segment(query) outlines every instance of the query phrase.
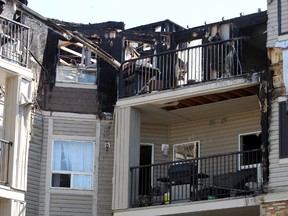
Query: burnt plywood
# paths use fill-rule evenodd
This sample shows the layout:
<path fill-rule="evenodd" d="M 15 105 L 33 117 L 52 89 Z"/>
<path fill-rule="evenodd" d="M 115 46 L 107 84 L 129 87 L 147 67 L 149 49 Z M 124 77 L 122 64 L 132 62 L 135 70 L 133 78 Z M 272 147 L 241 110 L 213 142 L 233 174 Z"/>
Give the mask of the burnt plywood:
<path fill-rule="evenodd" d="M 98 112 L 97 94 L 97 90 L 93 89 L 69 88 L 57 87 L 52 87 L 54 88 L 50 89 L 46 86 L 45 105 L 45 110 L 49 111 L 68 112 L 78 113 L 85 114 L 97 114 Z"/>
<path fill-rule="evenodd" d="M 226 92 L 212 94 L 188 98 L 181 100 L 177 101 L 177 105 L 167 106 L 163 107 L 162 109 L 169 111 L 174 110 L 200 105 L 223 101 L 231 99 L 235 99 L 237 98 L 250 96 L 259 94 L 259 87 L 257 86 L 251 86 L 253 87 L 249 87 L 241 89 L 237 89 Z"/>

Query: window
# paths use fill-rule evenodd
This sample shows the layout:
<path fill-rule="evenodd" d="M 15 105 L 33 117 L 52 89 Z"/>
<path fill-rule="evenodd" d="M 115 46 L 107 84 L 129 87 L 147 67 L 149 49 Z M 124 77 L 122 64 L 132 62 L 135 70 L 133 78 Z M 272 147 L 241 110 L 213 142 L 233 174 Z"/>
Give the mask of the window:
<path fill-rule="evenodd" d="M 52 179 L 51 186 L 54 187 L 66 188 L 81 189 L 92 189 L 93 185 L 93 149 L 94 143 L 92 142 L 68 141 L 60 140 L 53 140 L 52 161 Z"/>
<path fill-rule="evenodd" d="M 286 101 L 284 102 L 280 102 L 279 105 L 279 154 L 280 158 L 287 158 L 288 156 L 288 132 L 287 134 L 288 128 L 288 119 L 287 106 Z"/>
<path fill-rule="evenodd" d="M 181 160 L 192 159 L 196 158 L 200 156 L 200 149 L 199 142 L 197 141 L 195 142 L 191 142 L 179 144 L 175 144 L 173 147 L 173 160 L 176 161 Z"/>
<path fill-rule="evenodd" d="M 64 66 L 58 66 L 57 72 L 57 76 L 56 78 L 57 82 L 75 83 L 96 84 L 96 68 L 92 68 L 86 69 L 76 68 Z"/>

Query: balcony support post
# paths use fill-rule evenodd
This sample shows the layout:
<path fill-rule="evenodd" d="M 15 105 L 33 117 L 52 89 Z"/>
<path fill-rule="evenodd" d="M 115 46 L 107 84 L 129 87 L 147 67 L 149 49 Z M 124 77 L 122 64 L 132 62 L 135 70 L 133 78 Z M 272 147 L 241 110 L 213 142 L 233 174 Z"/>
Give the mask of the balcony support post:
<path fill-rule="evenodd" d="M 130 166 L 139 166 L 140 138 L 140 111 L 136 109 L 129 107 L 123 108 L 117 108 L 116 111 L 115 139 L 114 162 L 113 194 L 112 203 L 112 210 L 125 209 L 130 207 L 130 197 L 136 195 L 131 193 L 131 185 Z"/>

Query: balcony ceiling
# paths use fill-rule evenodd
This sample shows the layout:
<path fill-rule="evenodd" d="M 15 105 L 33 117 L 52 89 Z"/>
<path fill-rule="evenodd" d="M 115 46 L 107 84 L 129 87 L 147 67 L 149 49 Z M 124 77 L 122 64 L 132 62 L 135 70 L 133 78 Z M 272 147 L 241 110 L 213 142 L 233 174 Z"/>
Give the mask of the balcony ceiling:
<path fill-rule="evenodd" d="M 257 93 L 258 95 L 259 90 L 258 86 L 251 86 L 246 88 L 236 89 L 224 92 L 193 97 L 183 99 L 176 101 L 172 101 L 168 103 L 162 104 L 152 103 L 139 106 L 138 108 L 142 111 L 141 118 L 142 123 L 150 123 L 173 124 L 182 123 L 188 121 L 212 118 L 218 116 L 223 116 L 234 113 L 241 112 L 245 112 L 255 110 L 260 110 Z"/>

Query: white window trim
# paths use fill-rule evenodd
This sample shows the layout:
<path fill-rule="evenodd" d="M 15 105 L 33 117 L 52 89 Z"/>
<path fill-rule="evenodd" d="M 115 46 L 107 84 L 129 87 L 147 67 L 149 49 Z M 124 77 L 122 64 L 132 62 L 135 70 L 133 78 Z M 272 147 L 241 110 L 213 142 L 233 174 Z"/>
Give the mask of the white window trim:
<path fill-rule="evenodd" d="M 57 137 L 57 135 L 55 136 L 53 136 L 51 140 L 52 141 L 50 159 L 50 178 L 49 176 L 50 181 L 49 183 L 50 189 L 69 190 L 77 190 L 84 191 L 82 190 L 93 191 L 94 189 L 95 167 L 95 145 L 96 147 L 95 138 L 93 139 L 95 140 L 88 139 L 83 139 L 79 140 L 79 138 L 77 138 L 70 136 L 63 136 Z M 91 142 L 93 145 L 92 164 L 92 168 L 93 168 L 92 172 L 86 172 L 70 171 L 56 170 L 52 170 L 53 162 L 53 155 L 54 141 L 56 140 L 68 141 L 85 142 Z M 78 188 L 73 188 L 72 186 L 73 180 L 73 176 L 76 174 L 87 175 L 92 176 L 92 181 L 91 183 L 92 185 L 90 189 Z M 70 181 L 71 183 L 70 188 L 64 187 L 53 187 L 52 184 L 52 175 L 53 173 L 62 174 L 71 174 L 71 178 Z M 62 137 L 64 138 L 59 138 Z"/>
<path fill-rule="evenodd" d="M 152 150 L 151 157 L 151 164 L 154 164 L 154 144 L 152 143 L 140 143 L 141 146 L 151 146 Z M 154 169 L 153 171 L 154 166 L 152 166 L 151 169 L 151 185 L 153 185 L 154 174 L 153 176 L 154 173 Z"/>
<path fill-rule="evenodd" d="M 197 148 L 198 146 L 197 151 L 198 157 L 200 157 L 200 141 L 189 141 L 189 142 L 174 144 L 173 145 L 173 162 L 175 159 L 175 155 L 174 151 L 175 153 L 174 148 L 176 146 L 188 144 L 194 143 L 194 144 L 198 145 Z"/>
<path fill-rule="evenodd" d="M 239 134 L 238 139 L 238 151 L 240 152 L 244 150 L 241 150 L 241 136 L 250 135 L 256 135 L 261 133 L 261 131 L 253 131 L 255 132 L 251 132 Z M 241 165 L 240 155 L 238 158 L 238 170 L 246 169 L 250 168 L 254 168 L 258 166 L 260 164 L 253 164 L 245 165 Z"/>
<path fill-rule="evenodd" d="M 257 181 L 259 185 L 261 185 L 263 180 L 262 169 L 262 165 L 261 163 L 245 165 L 241 165 L 241 159 L 239 154 L 238 159 L 238 171 L 246 169 L 257 168 Z M 241 136 L 250 135 L 256 134 L 255 135 L 262 133 L 260 132 L 262 131 L 254 131 L 256 132 L 251 132 L 240 134 L 239 133 L 238 146 L 238 151 L 240 152 L 244 150 L 241 150 Z"/>
<path fill-rule="evenodd" d="M 79 72 L 80 68 L 67 66 L 57 66 L 56 73 L 56 81 L 55 86 L 62 87 L 80 88 L 93 89 L 97 89 L 97 84 L 95 83 L 84 82 L 80 82 L 76 80 L 75 81 L 71 81 L 65 80 L 67 81 L 59 80 L 58 75 L 59 77 L 59 70 L 63 69 L 63 70 L 65 69 L 73 71 L 77 74 L 76 79 L 78 79 Z M 97 83 L 97 68 L 95 68 L 96 75 L 95 77 Z"/>

